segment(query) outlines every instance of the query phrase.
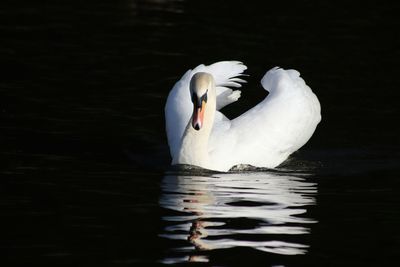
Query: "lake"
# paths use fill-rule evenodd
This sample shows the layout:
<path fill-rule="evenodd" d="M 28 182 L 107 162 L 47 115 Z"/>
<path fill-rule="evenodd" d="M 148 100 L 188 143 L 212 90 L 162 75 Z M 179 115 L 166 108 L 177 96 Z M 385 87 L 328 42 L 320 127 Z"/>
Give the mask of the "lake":
<path fill-rule="evenodd" d="M 0 56 L 3 67 L 0 83 L 1 115 L 1 201 L 3 229 L 1 247 L 5 256 L 1 266 L 47 265 L 52 266 L 161 266 L 170 264 L 196 266 L 386 266 L 397 261 L 400 246 L 399 141 L 399 94 L 398 63 L 400 54 L 398 4 L 378 4 L 373 1 L 343 3 L 326 1 L 270 2 L 260 4 L 238 1 L 131 0 L 101 1 L 5 1 L 0 10 Z M 266 93 L 261 87 L 260 80 L 265 72 L 275 66 L 297 69 L 321 101 L 322 120 L 310 141 L 276 169 L 238 171 L 219 173 L 191 168 L 172 168 L 164 127 L 164 106 L 168 92 L 185 71 L 200 64 L 209 64 L 222 60 L 240 60 L 249 67 L 240 100 L 222 110 L 230 118 L 236 117 L 262 100 Z"/>

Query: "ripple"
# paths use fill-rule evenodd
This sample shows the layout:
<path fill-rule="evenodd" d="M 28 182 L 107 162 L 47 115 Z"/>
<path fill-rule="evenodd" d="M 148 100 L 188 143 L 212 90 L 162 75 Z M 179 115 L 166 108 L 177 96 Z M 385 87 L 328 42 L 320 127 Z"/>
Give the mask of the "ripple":
<path fill-rule="evenodd" d="M 198 257 L 203 261 L 207 259 L 207 255 L 197 253 L 219 249 L 229 249 L 237 247 L 247 247 L 268 253 L 283 255 L 297 255 L 307 253 L 309 245 L 292 237 L 310 234 L 309 225 L 318 222 L 314 219 L 306 216 L 307 208 L 316 204 L 315 196 L 317 192 L 317 184 L 309 181 L 307 174 L 296 175 L 292 173 L 278 172 L 246 172 L 224 173 L 202 173 L 197 169 L 191 176 L 189 171 L 165 175 L 161 184 L 162 193 L 159 204 L 167 211 L 163 219 L 165 226 L 160 236 L 166 239 L 176 241 L 176 246 L 171 249 L 171 254 L 164 259 L 163 263 L 175 263 L 185 261 L 190 261 Z"/>

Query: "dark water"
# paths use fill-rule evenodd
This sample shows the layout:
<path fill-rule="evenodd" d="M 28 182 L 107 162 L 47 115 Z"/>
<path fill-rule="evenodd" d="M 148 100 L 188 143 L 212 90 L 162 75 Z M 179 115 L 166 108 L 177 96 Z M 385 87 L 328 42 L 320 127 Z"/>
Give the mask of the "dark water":
<path fill-rule="evenodd" d="M 1 191 L 1 266 L 61 265 L 72 266 L 137 266 L 160 265 L 169 263 L 212 266 L 385 266 L 397 261 L 400 247 L 399 146 L 399 83 L 400 35 L 399 5 L 360 1 L 345 3 L 322 1 L 266 2 L 262 5 L 237 1 L 126 0 L 122 1 L 4 1 L 0 8 L 0 57 L 2 68 L 0 83 Z M 298 69 L 319 98 L 322 106 L 322 121 L 310 142 L 276 170 L 237 172 L 226 174 L 200 172 L 196 170 L 171 170 L 164 129 L 163 106 L 167 95 L 176 80 L 188 69 L 200 64 L 230 59 L 241 60 L 249 67 L 248 85 L 243 88 L 241 100 L 223 111 L 232 118 L 248 109 L 265 96 L 258 82 L 266 70 L 274 66 Z"/>

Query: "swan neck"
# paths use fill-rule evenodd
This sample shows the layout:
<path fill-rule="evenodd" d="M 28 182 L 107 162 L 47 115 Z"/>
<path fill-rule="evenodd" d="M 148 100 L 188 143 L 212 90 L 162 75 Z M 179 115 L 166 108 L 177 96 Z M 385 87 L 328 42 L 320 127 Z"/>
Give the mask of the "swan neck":
<path fill-rule="evenodd" d="M 215 111 L 216 107 L 215 98 L 210 100 L 205 111 L 204 118 L 204 122 L 203 127 L 199 130 L 195 130 L 192 125 L 193 114 L 187 125 L 183 136 L 180 150 L 177 158 L 173 160 L 173 164 L 186 164 L 198 166 L 204 168 L 210 168 L 210 165 L 208 149 L 209 140 L 214 121 Z"/>

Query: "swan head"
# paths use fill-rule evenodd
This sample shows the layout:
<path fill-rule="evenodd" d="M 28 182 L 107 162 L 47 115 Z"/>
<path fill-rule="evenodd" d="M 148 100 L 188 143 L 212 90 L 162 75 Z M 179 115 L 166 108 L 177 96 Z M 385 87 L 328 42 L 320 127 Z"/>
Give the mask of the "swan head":
<path fill-rule="evenodd" d="M 194 74 L 190 82 L 190 90 L 191 98 L 193 105 L 192 127 L 196 130 L 200 130 L 203 126 L 204 122 L 204 115 L 207 108 L 207 103 L 210 98 L 210 94 L 212 94 L 215 87 L 214 83 L 214 79 L 212 75 L 208 73 L 203 72 L 199 72 Z"/>

